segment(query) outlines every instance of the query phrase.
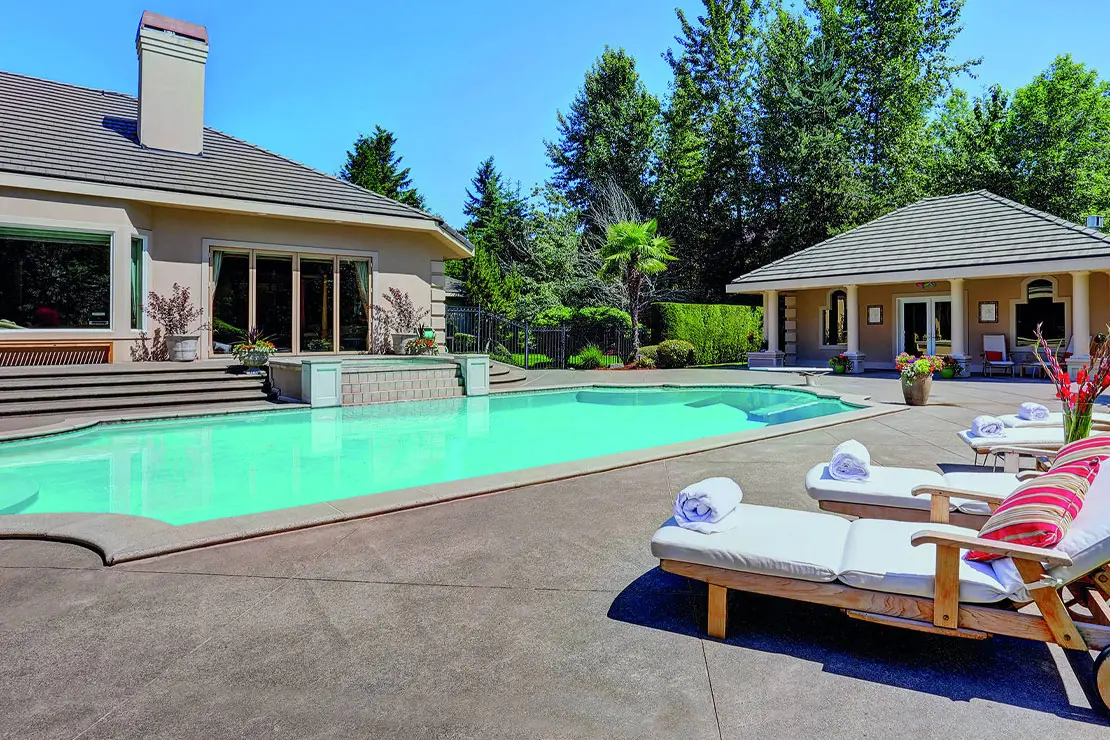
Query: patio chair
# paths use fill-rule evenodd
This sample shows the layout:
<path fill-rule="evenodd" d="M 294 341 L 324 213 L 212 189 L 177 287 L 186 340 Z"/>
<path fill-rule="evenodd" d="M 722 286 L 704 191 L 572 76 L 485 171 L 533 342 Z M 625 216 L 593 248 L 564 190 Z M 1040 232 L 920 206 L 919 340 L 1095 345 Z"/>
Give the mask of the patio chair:
<path fill-rule="evenodd" d="M 978 530 L 994 510 L 991 504 L 981 499 L 964 497 L 962 493 L 989 494 L 1003 498 L 1014 490 L 1022 479 L 1038 474 L 1035 470 L 1018 473 L 956 472 L 942 474 L 936 471 L 913 468 L 872 465 L 869 479 L 865 481 L 843 481 L 832 478 L 828 471 L 828 464 L 821 463 L 810 469 L 805 478 L 805 489 L 823 511 L 851 516 L 913 522 L 930 522 L 932 501 L 927 493 L 944 491 L 948 496 L 948 522 Z"/>
<path fill-rule="evenodd" d="M 972 434 L 971 430 L 964 430 L 957 433 L 958 437 L 975 452 L 975 464 L 980 464 L 980 455 L 984 458 L 984 462 L 993 455 L 996 460 L 1000 458 L 1012 464 L 1022 457 L 1035 455 L 1046 450 L 1056 450 L 1064 444 L 1064 429 L 1060 427 L 1049 427 L 1006 428 L 1003 434 L 996 436 L 979 436 Z M 1010 467 L 1005 472 L 1017 472 L 1016 467 Z"/>
<path fill-rule="evenodd" d="M 983 364 L 983 374 L 991 378 L 996 370 L 1007 370 L 1010 376 L 1014 378 L 1015 364 L 1008 350 L 1007 337 L 1002 334 L 983 335 L 983 346 L 984 350 L 982 354 Z"/>
<path fill-rule="evenodd" d="M 1013 414 L 1001 415 L 997 417 L 1008 428 L 1020 429 L 1054 427 L 1063 427 L 1063 412 L 1051 412 L 1046 420 L 1034 420 L 1022 419 Z M 1097 412 L 1092 414 L 1092 428 L 1105 429 L 1110 427 L 1110 413 Z"/>
<path fill-rule="evenodd" d="M 1067 536 L 1053 548 L 1040 548 L 979 538 L 976 531 L 939 522 L 931 524 L 871 519 L 847 520 L 837 515 L 744 504 L 737 507 L 738 527 L 710 535 L 688 531 L 669 520 L 652 536 L 651 549 L 662 570 L 708 583 L 708 635 L 722 640 L 726 637 L 728 589 L 841 608 L 851 618 L 887 626 L 940 635 L 976 639 L 1000 635 L 1053 643 L 1072 651 L 1101 650 L 1094 664 L 1095 682 L 1103 705 L 1110 704 L 1110 477 L 1108 471 L 1097 476 Z M 968 548 L 1004 556 L 992 562 L 966 562 L 960 555 Z M 934 511 L 950 512 L 950 496 L 936 491 Z M 1030 601 L 1035 602 L 1040 613 L 1016 610 Z M 998 499 L 989 493 L 974 497 L 989 503 Z"/>

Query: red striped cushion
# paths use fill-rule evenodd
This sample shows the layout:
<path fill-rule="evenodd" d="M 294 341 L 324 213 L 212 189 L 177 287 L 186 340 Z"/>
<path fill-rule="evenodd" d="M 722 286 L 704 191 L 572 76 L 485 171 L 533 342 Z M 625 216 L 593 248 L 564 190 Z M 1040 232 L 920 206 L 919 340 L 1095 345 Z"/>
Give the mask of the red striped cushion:
<path fill-rule="evenodd" d="M 1050 548 L 1062 539 L 1081 508 L 1088 489 L 1098 472 L 1101 458 L 1093 456 L 1064 465 L 1054 465 L 1050 472 L 1022 483 L 992 514 L 979 533 L 979 538 L 1046 548 Z M 978 551 L 970 551 L 965 558 L 972 561 L 990 561 L 1004 556 Z"/>
<path fill-rule="evenodd" d="M 1110 459 L 1110 435 L 1094 435 L 1068 444 L 1057 451 L 1052 468 L 1053 471 L 1058 467 L 1087 459 L 1095 456 L 1101 460 Z"/>

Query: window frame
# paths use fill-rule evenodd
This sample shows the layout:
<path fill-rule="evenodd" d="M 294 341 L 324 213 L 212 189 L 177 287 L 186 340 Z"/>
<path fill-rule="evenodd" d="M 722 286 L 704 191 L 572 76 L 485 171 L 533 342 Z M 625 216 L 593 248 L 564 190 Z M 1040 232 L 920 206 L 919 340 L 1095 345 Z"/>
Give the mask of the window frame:
<path fill-rule="evenodd" d="M 847 333 L 845 330 L 845 340 L 843 343 L 831 344 L 826 343 L 825 329 L 826 319 L 826 315 L 832 310 L 834 303 L 834 295 L 839 292 L 843 294 L 844 302 L 845 316 L 843 317 L 846 325 L 847 296 L 847 292 L 845 288 L 832 288 L 826 294 L 825 299 L 825 303 L 819 307 L 818 316 L 818 347 L 824 350 L 833 350 L 842 351 L 846 349 L 847 345 Z"/>
<path fill-rule="evenodd" d="M 142 258 L 141 277 L 143 287 L 139 328 L 130 327 L 132 334 L 137 335 L 149 331 L 149 317 L 146 312 L 147 297 L 151 289 L 151 267 L 150 246 L 152 235 L 150 231 L 141 229 L 133 233 L 128 241 L 129 251 L 129 267 L 130 265 L 130 241 L 138 238 L 142 243 Z M 130 290 L 129 292 L 129 305 L 130 303 Z"/>
<path fill-rule="evenodd" d="M 1052 284 L 1051 302 L 1064 304 L 1064 335 L 1063 340 L 1065 344 L 1071 340 L 1073 326 L 1072 321 L 1072 296 L 1061 295 L 1059 277 L 1052 275 L 1032 275 L 1023 278 L 1020 284 L 1019 298 L 1010 299 L 1009 338 L 1011 350 L 1016 350 L 1028 349 L 1028 345 L 1019 345 L 1017 333 L 1017 318 L 1018 306 L 1028 305 L 1028 287 L 1033 282 L 1044 280 Z"/>
<path fill-rule="evenodd" d="M 34 219 L 24 221 L 14 220 L 0 220 L 0 227 L 16 230 L 39 231 L 50 231 L 62 233 L 78 233 L 107 236 L 109 253 L 108 286 L 109 299 L 108 304 L 108 327 L 40 327 L 20 329 L 0 328 L 0 339 L 9 339 L 15 337 L 32 339 L 38 334 L 57 334 L 74 333 L 82 336 L 111 335 L 116 333 L 116 279 L 115 270 L 117 254 L 117 234 L 114 229 L 106 228 L 102 224 L 56 221 L 49 223 Z"/>

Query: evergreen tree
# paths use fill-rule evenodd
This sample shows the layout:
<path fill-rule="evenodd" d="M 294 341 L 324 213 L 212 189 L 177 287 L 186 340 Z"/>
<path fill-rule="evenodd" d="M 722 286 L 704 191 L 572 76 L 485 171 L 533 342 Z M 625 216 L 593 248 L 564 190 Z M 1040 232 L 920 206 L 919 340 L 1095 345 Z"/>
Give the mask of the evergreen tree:
<path fill-rule="evenodd" d="M 606 48 L 586 74 L 583 85 L 572 102 L 568 114 L 558 113 L 558 141 L 544 143 L 553 171 L 552 184 L 562 192 L 573 207 L 581 211 L 588 209 L 595 187 L 612 178 L 632 199 L 640 211 L 654 211 L 653 169 L 659 124 L 660 104 L 657 98 L 647 90 L 636 69 L 635 60 L 623 50 Z"/>
<path fill-rule="evenodd" d="M 929 150 L 925 169 L 930 195 L 944 195 L 986 189 L 1003 196 L 1014 197 L 1015 174 L 1006 160 L 1004 145 L 1009 116 L 1009 95 L 995 84 L 983 96 L 970 100 L 966 92 L 956 89 L 943 104 L 937 117 L 928 125 Z"/>
<path fill-rule="evenodd" d="M 506 271 L 513 263 L 521 261 L 527 250 L 527 203 L 520 193 L 519 184 L 511 188 L 497 169 L 492 155 L 480 164 L 467 192 L 463 212 L 469 218 L 462 231 L 473 244 L 482 246 L 496 258 L 499 266 Z"/>
<path fill-rule="evenodd" d="M 425 206 L 423 198 L 412 185 L 409 168 L 401 168 L 401 156 L 395 153 L 396 138 L 393 133 L 376 125 L 372 136 L 359 135 L 352 149 L 347 152 L 347 161 L 338 175 L 341 179 L 415 208 L 423 210 Z"/>

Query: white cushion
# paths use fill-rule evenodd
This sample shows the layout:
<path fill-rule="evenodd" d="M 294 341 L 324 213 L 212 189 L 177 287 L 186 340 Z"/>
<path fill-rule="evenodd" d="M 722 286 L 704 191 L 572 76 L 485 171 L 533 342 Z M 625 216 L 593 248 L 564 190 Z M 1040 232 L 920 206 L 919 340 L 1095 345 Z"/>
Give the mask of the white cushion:
<path fill-rule="evenodd" d="M 806 475 L 805 486 L 808 493 L 815 500 L 867 505 L 877 505 L 928 510 L 930 506 L 930 496 L 912 496 L 911 492 L 914 487 L 922 485 L 943 485 L 944 479 L 940 473 L 922 469 L 872 465 L 870 478 L 866 481 L 839 481 L 829 476 L 827 464 L 819 464 L 810 469 Z"/>
<path fill-rule="evenodd" d="M 845 584 L 869 590 L 933 598 L 934 591 L 936 547 L 932 545 L 912 546 L 909 539 L 918 531 L 933 530 L 976 536 L 975 530 L 948 525 L 861 519 L 851 523 L 843 556 L 839 578 Z M 961 558 L 959 599 L 963 602 L 988 603 L 1003 600 L 1014 591 L 1013 584 L 1006 584 L 997 577 L 991 563 L 969 563 Z"/>
<path fill-rule="evenodd" d="M 1048 427 L 1057 426 L 1062 427 L 1063 421 L 1063 416 L 1062 412 L 1051 412 L 1048 419 L 1044 420 L 1030 420 L 1022 419 L 1013 414 L 1002 415 L 998 417 L 1003 422 L 1005 426 L 1015 428 L 1025 428 Z M 1104 424 L 1110 423 L 1110 414 L 1102 413 L 1092 413 L 1093 421 Z"/>
<path fill-rule="evenodd" d="M 711 534 L 703 534 L 678 527 L 672 518 L 657 530 L 651 541 L 651 553 L 659 559 L 669 559 L 745 572 L 786 577 L 809 581 L 828 582 L 836 579 L 850 522 L 838 516 L 795 510 L 744 504 L 740 504 L 733 516 L 738 517 L 738 527 L 727 531 Z"/>
<path fill-rule="evenodd" d="M 1083 506 L 1065 536 L 1054 548 L 1068 554 L 1073 560 L 1073 565 L 1056 567 L 1050 570 L 1051 575 L 1064 581 L 1069 582 L 1110 561 L 1110 465 L 1104 465 L 1087 492 Z"/>
<path fill-rule="evenodd" d="M 1063 429 L 1055 427 L 1029 427 L 1025 428 L 1006 428 L 1001 436 L 978 436 L 971 434 L 970 430 L 963 430 L 957 433 L 958 437 L 968 445 L 977 449 L 1000 445 L 1036 446 L 1040 444 L 1051 445 L 1062 445 L 1064 441 Z"/>
<path fill-rule="evenodd" d="M 951 472 L 943 475 L 945 484 L 949 487 L 978 492 L 1007 496 L 1015 490 L 1019 483 L 1017 475 L 1008 473 L 976 472 Z M 953 499 L 957 509 L 963 513 L 979 515 L 989 515 L 991 511 L 988 504 L 984 502 L 964 499 Z"/>

